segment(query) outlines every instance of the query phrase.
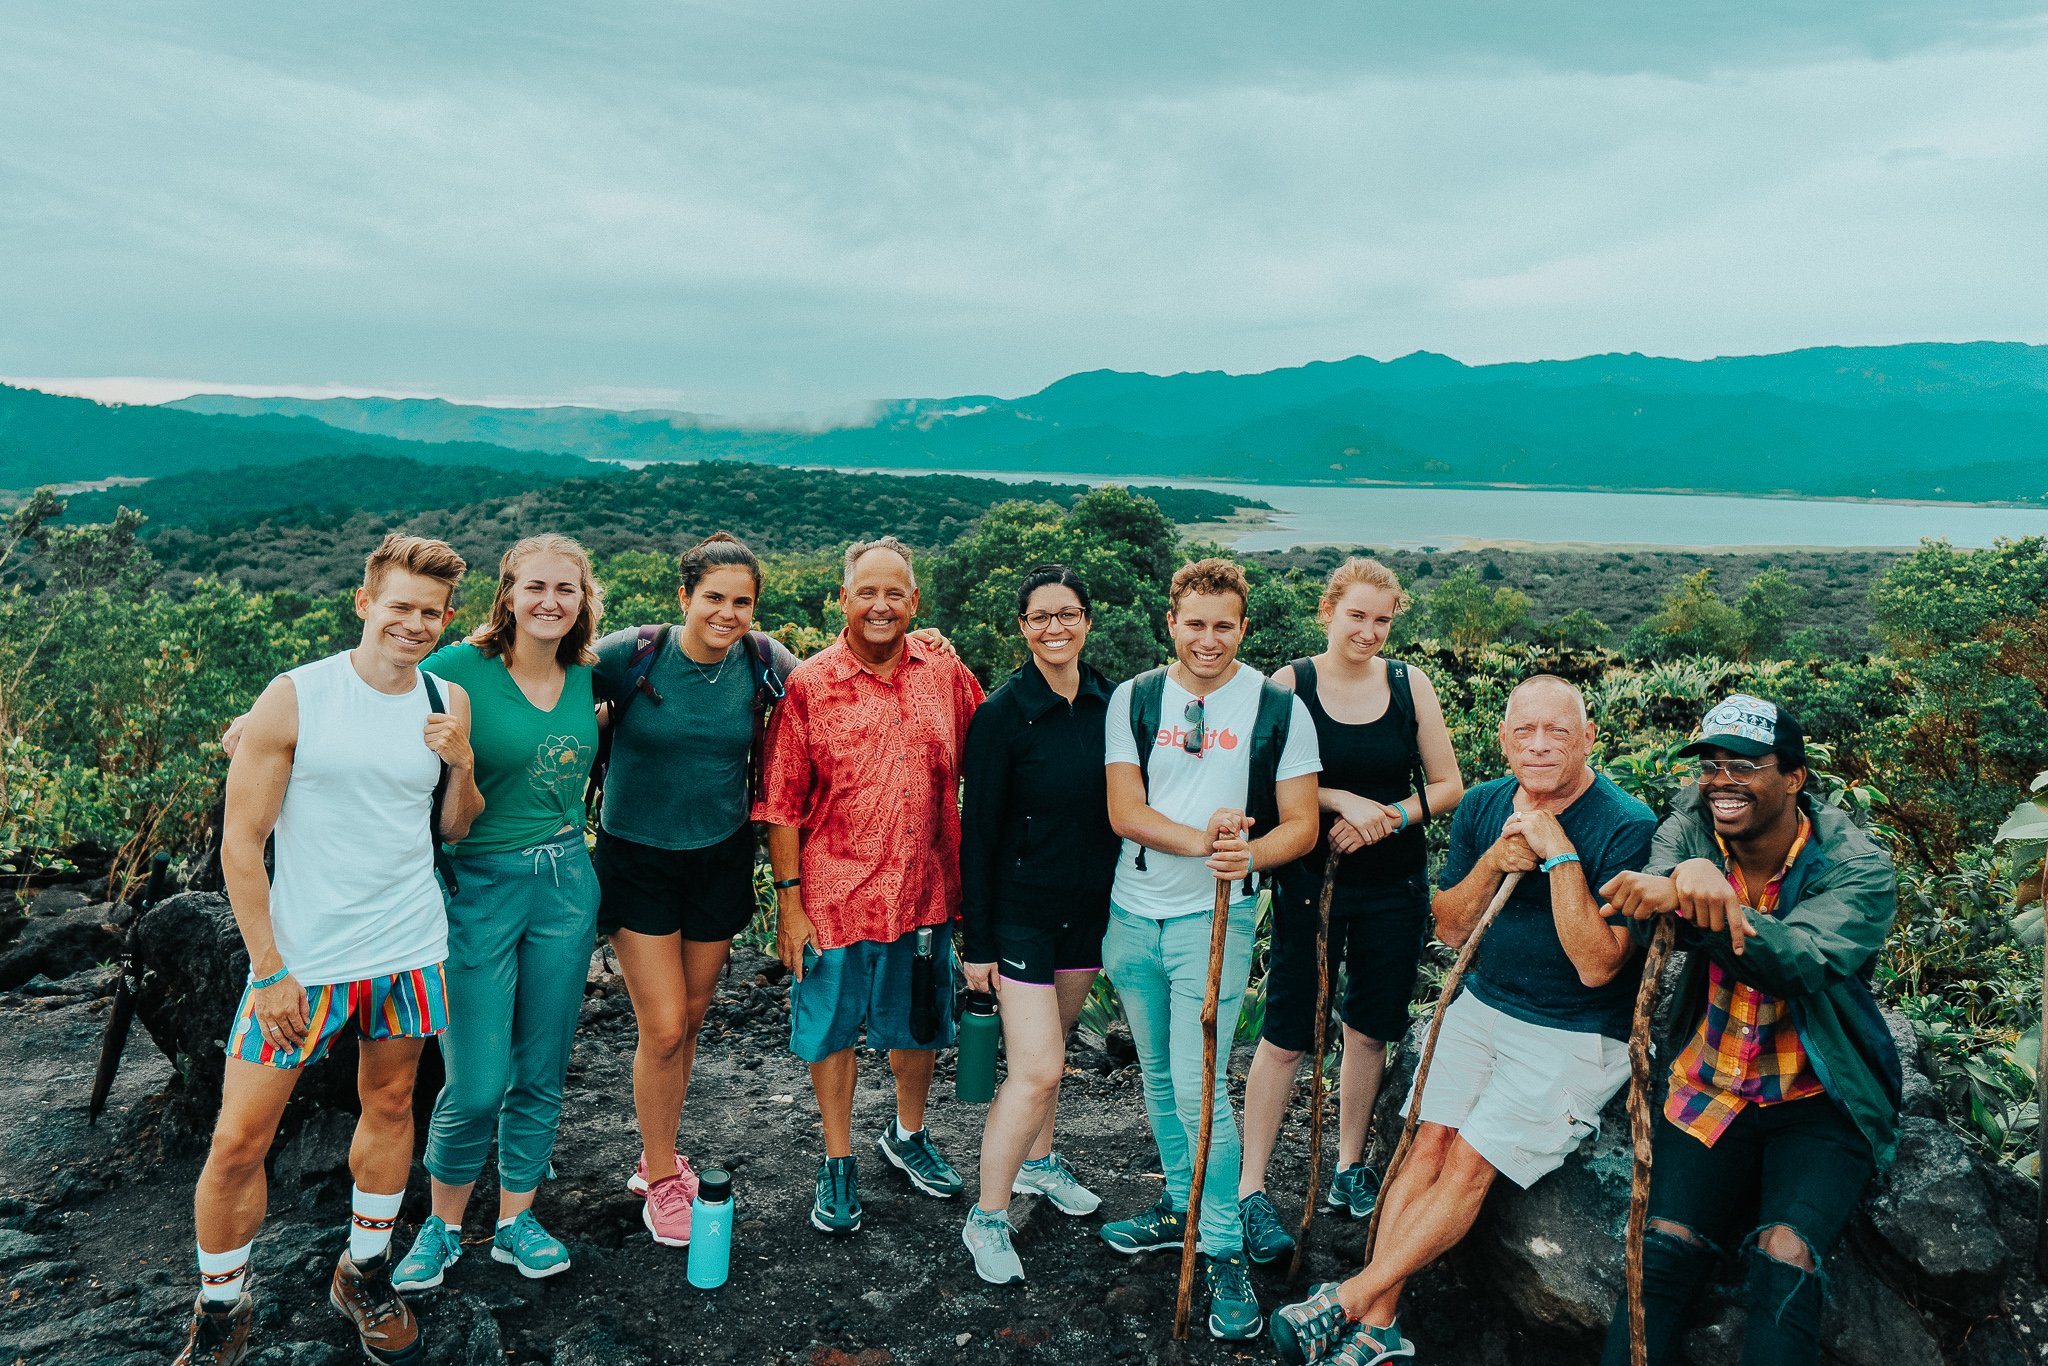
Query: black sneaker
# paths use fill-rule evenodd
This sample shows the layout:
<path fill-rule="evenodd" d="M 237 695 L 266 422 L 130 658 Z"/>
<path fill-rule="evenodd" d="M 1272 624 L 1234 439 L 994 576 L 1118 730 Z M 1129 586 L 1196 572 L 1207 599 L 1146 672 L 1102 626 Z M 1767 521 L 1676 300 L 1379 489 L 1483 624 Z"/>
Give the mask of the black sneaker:
<path fill-rule="evenodd" d="M 1208 1326 L 1211 1337 L 1218 1340 L 1249 1340 L 1257 1337 L 1263 1329 L 1264 1319 L 1251 1284 L 1248 1263 L 1241 1253 L 1220 1259 L 1203 1254 L 1198 1259 L 1208 1297 Z"/>
<path fill-rule="evenodd" d="M 1265 1265 L 1291 1254 L 1295 1248 L 1295 1239 L 1285 1228 L 1275 1207 L 1265 1192 L 1261 1189 L 1244 1197 L 1239 1202 L 1247 1253 L 1252 1262 Z"/>
<path fill-rule="evenodd" d="M 820 1165 L 817 1173 L 813 1208 L 810 1214 L 810 1223 L 821 1232 L 836 1235 L 850 1235 L 861 1228 L 862 1212 L 858 1191 L 856 1158 L 848 1157 L 828 1158 Z"/>

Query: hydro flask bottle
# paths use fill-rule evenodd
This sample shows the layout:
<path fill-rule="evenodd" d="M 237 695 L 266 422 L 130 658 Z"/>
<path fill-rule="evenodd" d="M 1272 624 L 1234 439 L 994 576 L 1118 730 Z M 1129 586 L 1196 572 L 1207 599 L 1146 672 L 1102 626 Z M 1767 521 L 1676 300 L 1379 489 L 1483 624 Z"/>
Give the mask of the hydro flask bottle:
<path fill-rule="evenodd" d="M 727 1170 L 708 1168 L 699 1173 L 699 1190 L 692 1203 L 691 1238 L 687 1256 L 687 1278 L 690 1285 L 702 1289 L 716 1288 L 724 1283 L 728 1277 L 734 1207 L 731 1190 L 731 1177 Z"/>
<path fill-rule="evenodd" d="M 958 1032 L 956 1067 L 956 1096 L 959 1100 L 986 1104 L 994 1095 L 997 1046 L 1000 1029 L 995 996 L 987 993 L 968 991 L 963 993 L 964 1006 Z"/>

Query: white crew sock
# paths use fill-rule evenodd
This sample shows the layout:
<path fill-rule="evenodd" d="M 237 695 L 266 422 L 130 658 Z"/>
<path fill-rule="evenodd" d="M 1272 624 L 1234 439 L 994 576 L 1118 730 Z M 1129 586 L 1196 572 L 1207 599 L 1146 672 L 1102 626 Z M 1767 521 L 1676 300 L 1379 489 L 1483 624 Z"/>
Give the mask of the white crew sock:
<path fill-rule="evenodd" d="M 202 1297 L 212 1304 L 234 1305 L 242 1296 L 252 1244 L 228 1251 L 212 1253 L 197 1247 L 197 1257 Z"/>
<path fill-rule="evenodd" d="M 897 1142 L 904 1142 L 911 1138 L 917 1131 L 905 1129 L 899 1116 L 894 1122 L 894 1134 Z"/>
<path fill-rule="evenodd" d="M 377 1257 L 388 1249 L 404 1193 L 374 1194 L 355 1186 L 352 1193 L 349 1239 L 349 1254 L 352 1260 L 359 1262 Z"/>

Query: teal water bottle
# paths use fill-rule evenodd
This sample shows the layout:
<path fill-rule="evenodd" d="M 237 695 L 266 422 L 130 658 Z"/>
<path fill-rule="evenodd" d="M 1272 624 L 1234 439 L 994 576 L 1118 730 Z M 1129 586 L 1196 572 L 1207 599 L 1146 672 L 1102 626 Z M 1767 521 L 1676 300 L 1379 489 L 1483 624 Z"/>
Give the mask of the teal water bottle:
<path fill-rule="evenodd" d="M 1000 1031 L 995 995 L 968 990 L 963 995 L 964 1007 L 958 1033 L 956 1068 L 956 1099 L 974 1103 L 985 1103 L 992 1099 L 995 1088 L 997 1042 Z"/>
<path fill-rule="evenodd" d="M 702 1289 L 717 1288 L 728 1278 L 734 1206 L 731 1193 L 731 1175 L 723 1169 L 708 1168 L 699 1173 L 699 1190 L 692 1202 L 691 1238 L 687 1258 L 687 1279 L 690 1285 Z"/>

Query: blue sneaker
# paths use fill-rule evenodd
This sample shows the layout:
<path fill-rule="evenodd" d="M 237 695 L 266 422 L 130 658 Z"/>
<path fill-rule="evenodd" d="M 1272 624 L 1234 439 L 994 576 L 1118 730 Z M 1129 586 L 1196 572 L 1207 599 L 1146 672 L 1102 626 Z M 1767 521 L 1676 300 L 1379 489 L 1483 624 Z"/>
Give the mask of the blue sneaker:
<path fill-rule="evenodd" d="M 877 1148 L 887 1161 L 902 1172 L 915 1188 L 930 1196 L 945 1199 L 952 1198 L 961 1192 L 964 1184 L 955 1170 L 939 1153 L 925 1128 L 899 1140 L 896 1136 L 896 1125 L 891 1121 L 877 1138 Z"/>
<path fill-rule="evenodd" d="M 1264 1325 L 1264 1319 L 1249 1277 L 1249 1265 L 1242 1253 L 1220 1258 L 1202 1254 L 1198 1260 L 1208 1294 L 1208 1329 L 1212 1339 L 1229 1341 L 1257 1338 Z"/>
<path fill-rule="evenodd" d="M 1377 1202 L 1381 1184 L 1381 1174 L 1362 1162 L 1341 1169 L 1335 1175 L 1326 1198 L 1327 1208 L 1344 1212 L 1354 1219 L 1369 1218 Z"/>
<path fill-rule="evenodd" d="M 858 1193 L 857 1161 L 851 1156 L 827 1159 L 817 1169 L 813 1206 L 809 1221 L 819 1231 L 833 1235 L 851 1234 L 860 1230 L 863 1212 Z"/>
<path fill-rule="evenodd" d="M 523 1277 L 530 1279 L 544 1279 L 568 1270 L 571 1264 L 569 1250 L 561 1241 L 548 1234 L 530 1209 L 521 1212 L 513 1221 L 497 1226 L 490 1253 L 494 1261 L 515 1266 Z"/>
<path fill-rule="evenodd" d="M 397 1264 L 391 1275 L 391 1285 L 397 1291 L 421 1291 L 442 1285 L 446 1270 L 460 1260 L 462 1249 L 459 1234 L 437 1216 L 430 1215 L 422 1224 L 409 1253 Z"/>
<path fill-rule="evenodd" d="M 1154 1206 L 1128 1219 L 1112 1221 L 1100 1227 L 1100 1237 L 1115 1251 L 1128 1255 L 1183 1246 L 1186 1225 L 1184 1214 L 1174 1210 L 1163 1195 Z"/>
<path fill-rule="evenodd" d="M 1253 1262 L 1265 1265 L 1292 1254 L 1296 1245 L 1295 1239 L 1285 1228 L 1275 1207 L 1265 1192 L 1261 1189 L 1246 1196 L 1239 1202 L 1247 1253 Z"/>

